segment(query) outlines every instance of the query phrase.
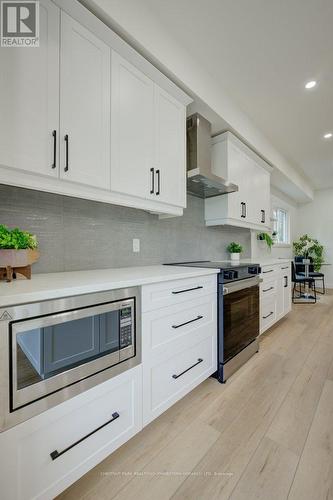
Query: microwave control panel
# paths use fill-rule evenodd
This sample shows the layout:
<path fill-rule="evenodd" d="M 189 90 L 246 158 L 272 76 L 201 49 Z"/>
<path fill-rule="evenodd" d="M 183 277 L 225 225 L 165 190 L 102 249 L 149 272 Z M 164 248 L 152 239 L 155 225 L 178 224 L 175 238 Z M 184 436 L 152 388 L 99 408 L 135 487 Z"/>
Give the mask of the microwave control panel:
<path fill-rule="evenodd" d="M 121 309 L 119 313 L 120 329 L 120 350 L 133 344 L 133 307 L 127 307 Z"/>

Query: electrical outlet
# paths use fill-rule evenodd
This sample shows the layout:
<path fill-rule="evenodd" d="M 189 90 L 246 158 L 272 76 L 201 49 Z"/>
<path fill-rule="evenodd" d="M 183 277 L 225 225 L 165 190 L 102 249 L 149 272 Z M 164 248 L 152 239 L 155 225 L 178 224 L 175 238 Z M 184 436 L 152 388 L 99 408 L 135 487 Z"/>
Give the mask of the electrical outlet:
<path fill-rule="evenodd" d="M 138 253 L 136 252 L 140 252 L 140 239 L 136 238 L 134 238 L 133 241 L 133 252 Z"/>

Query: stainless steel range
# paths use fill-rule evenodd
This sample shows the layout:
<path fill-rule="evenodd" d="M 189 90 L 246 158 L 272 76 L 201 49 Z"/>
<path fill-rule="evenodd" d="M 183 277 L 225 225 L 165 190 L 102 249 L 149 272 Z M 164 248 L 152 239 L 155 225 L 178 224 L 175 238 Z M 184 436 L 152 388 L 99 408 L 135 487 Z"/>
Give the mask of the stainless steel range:
<path fill-rule="evenodd" d="M 140 295 L 138 287 L 97 293 L 16 306 L 0 310 L 0 431 L 19 423 L 136 365 L 141 362 L 141 336 L 139 316 L 140 306 Z"/>
<path fill-rule="evenodd" d="M 259 264 L 234 263 L 227 261 L 215 262 L 205 261 L 171 264 L 190 267 L 215 268 L 220 269 L 217 282 L 218 306 L 218 369 L 216 376 L 219 381 L 223 382 L 259 350 L 259 288 L 260 280 L 259 275 L 261 271 Z"/>

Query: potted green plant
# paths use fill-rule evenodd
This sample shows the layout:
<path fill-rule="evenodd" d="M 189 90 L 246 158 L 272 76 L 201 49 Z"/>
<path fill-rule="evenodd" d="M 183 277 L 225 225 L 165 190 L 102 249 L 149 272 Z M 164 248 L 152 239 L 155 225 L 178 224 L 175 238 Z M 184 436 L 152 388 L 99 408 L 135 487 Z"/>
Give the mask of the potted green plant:
<path fill-rule="evenodd" d="M 298 241 L 294 241 L 293 244 L 294 256 L 302 256 L 306 259 L 310 258 L 312 259 L 315 271 L 319 272 L 324 261 L 323 255 L 324 251 L 324 247 L 319 242 L 317 239 L 312 238 L 306 234 L 301 236 Z"/>
<path fill-rule="evenodd" d="M 15 270 L 16 269 L 20 268 L 21 270 L 27 267 L 28 271 L 25 275 L 30 278 L 30 265 L 39 259 L 38 243 L 36 237 L 29 232 L 21 230 L 18 228 L 11 229 L 4 225 L 0 225 L 0 268 L 4 269 L 3 274 L 8 281 L 10 281 Z"/>
<path fill-rule="evenodd" d="M 266 243 L 267 247 L 268 247 L 270 251 L 272 247 L 274 243 L 274 242 L 270 234 L 265 232 L 261 233 L 260 232 L 257 236 L 257 239 Z"/>
<path fill-rule="evenodd" d="M 230 256 L 231 260 L 235 260 L 239 261 L 240 259 L 240 254 L 243 250 L 242 246 L 238 243 L 234 242 L 232 242 L 227 246 L 227 250 L 230 254 Z"/>

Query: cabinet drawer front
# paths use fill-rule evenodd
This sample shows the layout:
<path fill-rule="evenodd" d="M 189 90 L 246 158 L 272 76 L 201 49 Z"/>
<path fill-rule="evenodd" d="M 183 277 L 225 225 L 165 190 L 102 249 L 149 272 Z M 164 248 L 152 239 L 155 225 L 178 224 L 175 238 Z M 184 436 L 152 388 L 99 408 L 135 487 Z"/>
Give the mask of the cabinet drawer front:
<path fill-rule="evenodd" d="M 262 299 L 269 296 L 276 295 L 277 291 L 277 280 L 273 279 L 274 280 L 266 280 L 262 283 L 260 285 L 260 295 Z"/>
<path fill-rule="evenodd" d="M 190 391 L 196 386 L 216 371 L 217 362 L 216 347 L 216 336 L 211 336 L 206 338 L 190 348 L 184 350 L 161 363 L 151 365 L 147 364 L 144 370 L 144 423 L 147 423 L 155 418 Z"/>
<path fill-rule="evenodd" d="M 260 316 L 260 332 L 262 333 L 265 331 L 276 322 L 276 297 L 274 296 L 261 301 Z"/>
<path fill-rule="evenodd" d="M 185 304 L 180 304 L 172 306 L 143 314 L 143 359 L 150 361 L 152 356 L 160 356 L 164 357 L 173 353 L 177 354 L 181 350 L 189 347 L 196 343 L 201 339 L 210 335 L 216 335 L 217 327 L 217 315 L 216 311 L 217 303 L 217 296 L 216 293 L 189 302 Z"/>
<path fill-rule="evenodd" d="M 150 285 L 146 285 L 142 287 L 142 311 L 144 312 L 181 303 L 214 293 L 217 293 L 217 279 L 216 275 L 209 275 L 200 277 L 171 281 Z"/>
<path fill-rule="evenodd" d="M 16 450 L 17 459 L 18 495 L 18 499 L 35 498 L 52 498 L 66 488 L 122 444 L 141 428 L 141 406 L 140 402 L 141 378 L 141 367 L 137 367 L 102 385 L 105 389 L 100 386 L 86 393 L 88 400 L 79 405 L 74 400 L 83 399 L 81 395 L 21 425 L 21 435 L 17 437 Z M 70 407 L 71 411 L 63 412 L 60 407 Z M 18 428 L 8 431 L 14 434 Z M 96 398 L 90 396 L 97 392 Z M 108 385 L 113 388 L 107 390 Z"/>
<path fill-rule="evenodd" d="M 274 265 L 270 266 L 264 266 L 262 267 L 261 278 L 263 279 L 263 283 L 276 279 L 276 278 L 278 274 L 278 266 Z"/>

